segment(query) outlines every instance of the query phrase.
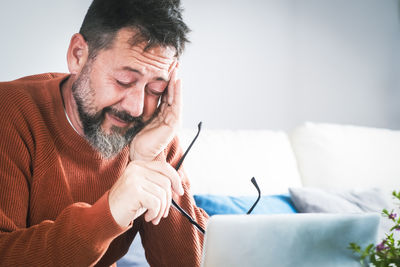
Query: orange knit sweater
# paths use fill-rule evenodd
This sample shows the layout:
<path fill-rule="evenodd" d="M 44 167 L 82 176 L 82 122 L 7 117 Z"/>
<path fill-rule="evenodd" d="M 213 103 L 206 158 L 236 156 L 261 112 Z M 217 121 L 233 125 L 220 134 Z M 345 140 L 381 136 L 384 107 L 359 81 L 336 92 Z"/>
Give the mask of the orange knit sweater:
<path fill-rule="evenodd" d="M 114 220 L 108 207 L 108 191 L 124 170 L 128 162 L 128 148 L 111 160 L 106 160 L 90 146 L 88 142 L 74 131 L 66 119 L 60 92 L 60 84 L 67 76 L 63 74 L 43 74 L 24 78 L 11 82 L 0 83 L 0 266 L 111 266 L 126 253 L 136 233 L 140 231 L 148 262 L 153 266 L 196 266 L 200 265 L 203 236 L 176 210 L 172 208 L 168 217 L 162 220 L 158 226 L 145 222 L 142 215 L 129 228 L 121 228 Z M 185 194 L 176 201 L 204 227 L 207 219 L 205 212 L 195 206 L 194 200 L 189 194 L 189 181 L 183 176 Z M 176 138 L 163 153 L 163 157 L 174 167 L 182 154 Z"/>

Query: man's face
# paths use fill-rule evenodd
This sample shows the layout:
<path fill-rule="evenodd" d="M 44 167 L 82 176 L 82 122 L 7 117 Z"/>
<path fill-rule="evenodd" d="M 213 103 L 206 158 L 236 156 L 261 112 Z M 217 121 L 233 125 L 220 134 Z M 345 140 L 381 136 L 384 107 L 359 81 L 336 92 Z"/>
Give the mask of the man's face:
<path fill-rule="evenodd" d="M 89 59 L 75 81 L 72 86 L 73 95 L 76 102 L 84 133 L 89 142 L 106 157 L 111 157 L 119 153 L 131 141 L 135 134 L 143 128 L 154 116 L 160 98 L 166 89 L 176 60 L 175 55 L 175 50 L 170 48 L 155 47 L 143 52 L 144 44 L 131 47 L 128 41 L 132 34 L 131 30 L 122 29 L 118 33 L 112 48 L 100 51 L 94 59 Z"/>

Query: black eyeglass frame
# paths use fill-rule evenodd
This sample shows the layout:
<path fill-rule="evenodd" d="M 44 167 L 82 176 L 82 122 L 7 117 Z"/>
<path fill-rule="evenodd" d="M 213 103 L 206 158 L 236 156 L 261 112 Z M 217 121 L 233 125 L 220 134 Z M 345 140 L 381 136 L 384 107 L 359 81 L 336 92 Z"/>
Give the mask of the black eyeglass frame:
<path fill-rule="evenodd" d="M 190 223 L 194 225 L 202 234 L 205 234 L 205 230 L 184 210 L 172 199 L 172 204 L 182 215 L 188 219 Z M 197 139 L 200 133 L 202 125 L 201 121 L 198 125 L 198 130 L 196 135 L 183 155 L 177 164 L 175 168 L 176 171 L 178 171 L 187 155 L 190 150 Z M 261 197 L 261 192 L 254 176 L 251 180 L 252 183 L 255 187 L 258 193 L 258 196 L 255 202 L 246 214 L 251 214 L 255 207 L 258 203 Z"/>

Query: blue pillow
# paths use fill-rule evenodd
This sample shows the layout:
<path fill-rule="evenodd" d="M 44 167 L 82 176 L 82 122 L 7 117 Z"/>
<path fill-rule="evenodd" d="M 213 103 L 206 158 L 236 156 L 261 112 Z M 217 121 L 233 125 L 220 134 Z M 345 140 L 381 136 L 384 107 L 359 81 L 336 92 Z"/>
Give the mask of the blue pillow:
<path fill-rule="evenodd" d="M 251 207 L 255 201 L 257 197 L 255 196 L 246 196 L 236 197 L 232 196 L 212 195 L 193 195 L 197 206 L 205 210 L 209 216 L 217 214 L 245 214 Z M 252 214 L 270 214 L 293 213 L 297 213 L 289 194 L 283 194 L 281 195 L 273 195 L 261 196 L 261 198 L 257 205 L 252 212 Z"/>

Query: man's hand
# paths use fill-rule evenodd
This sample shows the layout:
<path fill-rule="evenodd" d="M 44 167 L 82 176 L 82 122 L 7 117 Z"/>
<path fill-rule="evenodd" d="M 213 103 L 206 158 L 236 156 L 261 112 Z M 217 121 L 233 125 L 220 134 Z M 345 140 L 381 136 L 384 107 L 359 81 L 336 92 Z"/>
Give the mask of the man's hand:
<path fill-rule="evenodd" d="M 146 212 L 144 219 L 148 222 L 151 222 L 156 225 L 159 223 L 162 217 L 167 217 L 170 209 L 173 192 L 181 196 L 184 193 L 181 180 L 178 174 L 172 166 L 166 162 L 156 161 L 144 162 L 146 161 L 131 161 L 118 181 L 114 184 L 109 193 L 109 202 L 111 213 L 118 224 L 123 227 L 129 226 L 130 222 Z"/>
<path fill-rule="evenodd" d="M 156 115 L 149 124 L 144 127 L 133 139 L 130 146 L 130 160 L 141 160 L 150 161 L 155 159 L 167 146 L 175 136 L 179 126 L 181 117 L 181 80 L 177 80 L 177 71 L 178 67 L 175 67 L 173 71 L 168 85 L 167 92 L 162 98 L 160 106 L 157 111 Z"/>

